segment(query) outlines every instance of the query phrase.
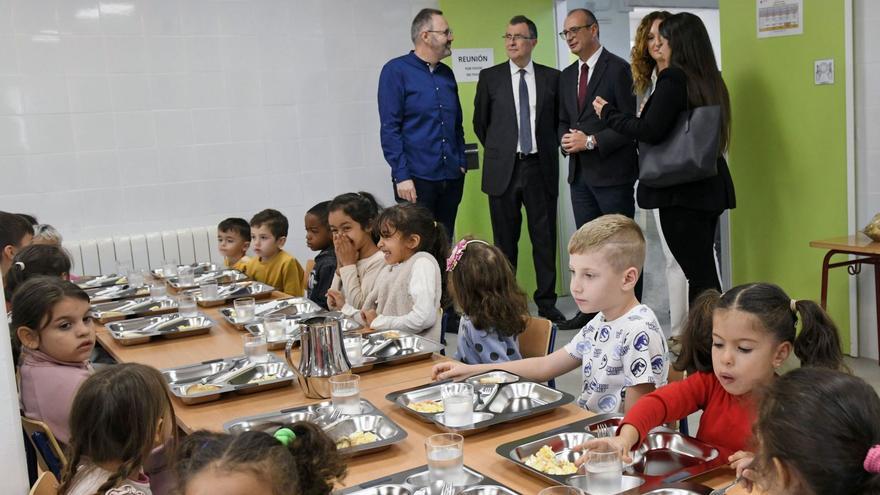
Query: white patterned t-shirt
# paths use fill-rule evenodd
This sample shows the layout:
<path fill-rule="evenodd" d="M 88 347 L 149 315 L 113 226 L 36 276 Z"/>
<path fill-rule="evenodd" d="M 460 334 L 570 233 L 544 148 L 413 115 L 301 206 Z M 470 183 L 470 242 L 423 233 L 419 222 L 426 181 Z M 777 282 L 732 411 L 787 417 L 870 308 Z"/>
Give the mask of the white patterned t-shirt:
<path fill-rule="evenodd" d="M 582 361 L 582 393 L 577 400 L 578 406 L 597 413 L 621 412 L 625 387 L 652 382 L 657 388 L 666 384 L 668 372 L 667 343 L 655 315 L 649 307 L 640 304 L 616 320 L 606 322 L 603 313 L 598 313 L 564 348 L 574 358 Z"/>

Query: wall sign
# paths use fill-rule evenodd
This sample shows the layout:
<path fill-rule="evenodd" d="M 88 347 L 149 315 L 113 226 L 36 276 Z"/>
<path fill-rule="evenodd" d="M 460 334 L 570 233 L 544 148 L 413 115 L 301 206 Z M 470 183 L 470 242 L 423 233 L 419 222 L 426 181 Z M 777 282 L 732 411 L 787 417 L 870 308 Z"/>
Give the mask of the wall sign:
<path fill-rule="evenodd" d="M 762 38 L 803 34 L 803 0 L 756 0 L 757 16 L 757 37 Z"/>
<path fill-rule="evenodd" d="M 825 59 L 823 60 L 818 60 L 814 61 L 814 84 L 819 85 L 834 84 L 834 59 Z"/>
<path fill-rule="evenodd" d="M 490 67 L 494 65 L 494 50 L 491 48 L 473 48 L 471 49 L 453 49 L 451 57 L 452 59 L 452 68 L 457 82 L 477 82 L 479 73 L 482 69 Z"/>

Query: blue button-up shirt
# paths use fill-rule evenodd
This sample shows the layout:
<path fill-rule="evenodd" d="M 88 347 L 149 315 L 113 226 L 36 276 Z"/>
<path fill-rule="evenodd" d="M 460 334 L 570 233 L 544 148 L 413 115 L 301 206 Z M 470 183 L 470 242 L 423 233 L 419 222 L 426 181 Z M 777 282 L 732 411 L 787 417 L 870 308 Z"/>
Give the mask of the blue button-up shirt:
<path fill-rule="evenodd" d="M 427 180 L 447 180 L 461 178 L 461 169 L 465 167 L 464 142 L 462 115 L 454 74 L 448 66 L 438 63 L 432 73 L 429 64 L 419 58 L 412 51 L 408 54 L 391 60 L 381 70 L 378 88 L 378 103 L 381 126 L 381 142 L 385 158 L 392 168 L 392 179 L 397 183 L 414 177 Z"/>

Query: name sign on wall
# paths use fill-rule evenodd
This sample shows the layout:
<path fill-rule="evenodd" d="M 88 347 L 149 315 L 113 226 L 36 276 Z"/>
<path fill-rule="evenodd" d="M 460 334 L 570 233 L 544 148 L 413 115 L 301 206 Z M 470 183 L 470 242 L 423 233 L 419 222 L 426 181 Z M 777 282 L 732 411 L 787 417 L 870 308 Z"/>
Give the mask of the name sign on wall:
<path fill-rule="evenodd" d="M 479 73 L 482 69 L 490 67 L 494 65 L 494 50 L 491 48 L 472 48 L 470 49 L 453 49 L 451 57 L 452 59 L 452 68 L 457 82 L 477 82 Z"/>

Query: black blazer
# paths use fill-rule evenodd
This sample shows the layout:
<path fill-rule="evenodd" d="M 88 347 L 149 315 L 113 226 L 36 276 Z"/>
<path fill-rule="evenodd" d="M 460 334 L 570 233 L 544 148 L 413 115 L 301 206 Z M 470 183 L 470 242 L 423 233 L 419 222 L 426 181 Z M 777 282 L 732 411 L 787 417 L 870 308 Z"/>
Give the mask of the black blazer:
<path fill-rule="evenodd" d="M 473 128 L 485 151 L 482 178 L 482 190 L 487 194 L 495 196 L 503 194 L 509 185 L 514 169 L 518 139 L 518 122 L 513 93 L 513 86 L 509 60 L 501 64 L 485 69 L 480 72 L 474 104 Z M 559 165 L 558 160 L 558 142 L 555 131 L 558 119 L 558 100 L 557 96 L 559 71 L 534 62 L 536 94 L 535 144 L 543 173 L 545 189 L 555 198 L 558 194 Z"/>
<path fill-rule="evenodd" d="M 626 135 L 647 143 L 656 144 L 664 141 L 676 122 L 680 113 L 688 109 L 687 77 L 680 68 L 670 67 L 660 72 L 653 93 L 646 102 L 640 118 L 609 104 L 602 109 L 602 117 L 608 126 Z M 734 208 L 736 203 L 734 187 L 726 161 L 723 156 L 719 156 L 717 163 L 717 175 L 703 180 L 662 188 L 654 188 L 638 184 L 637 195 L 639 206 L 646 209 L 676 206 L 719 213 L 724 210 Z"/>
<path fill-rule="evenodd" d="M 579 61 L 573 63 L 563 71 L 560 77 L 560 113 L 557 138 L 561 141 L 563 135 L 571 129 L 578 129 L 589 135 L 595 135 L 598 143 L 597 150 L 574 153 L 570 156 L 568 182 L 573 183 L 576 170 L 580 166 L 588 184 L 596 186 L 610 186 L 634 183 L 638 176 L 636 146 L 633 139 L 607 127 L 604 121 L 600 120 L 592 108 L 592 100 L 599 95 L 625 112 L 635 114 L 636 99 L 632 89 L 633 84 L 629 63 L 603 48 L 595 67 L 591 67 L 586 102 L 582 112 L 578 112 L 577 100 Z"/>

